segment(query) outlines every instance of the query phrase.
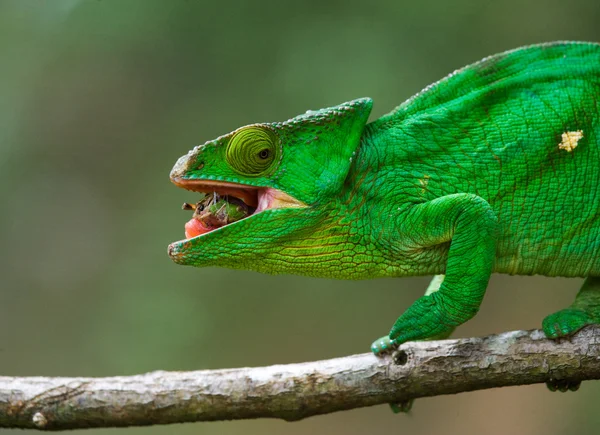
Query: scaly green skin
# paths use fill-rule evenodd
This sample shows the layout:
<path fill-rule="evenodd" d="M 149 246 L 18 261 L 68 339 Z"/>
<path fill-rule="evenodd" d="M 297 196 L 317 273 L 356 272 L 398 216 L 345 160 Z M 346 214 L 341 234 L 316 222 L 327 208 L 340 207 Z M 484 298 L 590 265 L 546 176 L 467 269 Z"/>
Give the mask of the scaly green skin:
<path fill-rule="evenodd" d="M 448 336 L 454 328 L 477 314 L 491 273 L 580 277 L 590 277 L 572 306 L 544 319 L 543 329 L 550 338 L 568 336 L 587 324 L 600 322 L 600 231 L 600 107 L 600 45 L 592 43 L 555 43 L 526 47 L 492 56 L 458 71 L 426 89 L 376 121 L 366 125 L 372 102 L 363 98 L 335 107 L 308 113 L 282 123 L 258 124 L 277 156 L 258 176 L 244 175 L 228 164 L 240 162 L 225 152 L 234 132 L 195 148 L 179 160 L 170 176 L 182 180 L 216 180 L 277 189 L 302 202 L 306 206 L 267 210 L 197 238 L 174 243 L 169 248 L 172 259 L 179 264 L 250 269 L 273 274 L 287 273 L 345 279 L 446 274 L 440 288 L 420 298 L 396 321 L 389 335 L 373 343 L 375 353 L 406 341 Z M 241 133 L 236 140 L 236 147 L 244 147 Z M 243 134 L 253 136 L 252 127 Z"/>

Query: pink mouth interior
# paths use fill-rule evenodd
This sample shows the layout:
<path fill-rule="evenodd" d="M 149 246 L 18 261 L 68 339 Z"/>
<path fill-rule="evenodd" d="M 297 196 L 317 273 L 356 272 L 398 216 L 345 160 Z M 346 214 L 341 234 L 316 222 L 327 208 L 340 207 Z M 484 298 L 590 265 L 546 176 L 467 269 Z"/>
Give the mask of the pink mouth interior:
<path fill-rule="evenodd" d="M 177 185 L 188 190 L 192 191 L 208 193 L 215 192 L 222 196 L 228 195 L 240 199 L 248 206 L 255 209 L 253 213 L 245 217 L 238 221 L 223 225 L 224 226 L 231 225 L 253 216 L 265 210 L 272 209 L 295 207 L 306 207 L 305 205 L 287 194 L 274 188 L 245 186 L 227 182 L 223 182 L 192 180 L 184 180 L 176 178 L 171 180 Z M 222 227 L 223 226 L 212 226 L 194 217 L 185 224 L 185 238 L 188 239 L 203 235 Z"/>
<path fill-rule="evenodd" d="M 193 218 L 185 224 L 185 238 L 188 239 L 208 233 L 220 227 L 214 227 L 208 225 L 199 219 Z M 275 190 L 268 188 L 263 188 L 261 189 L 256 189 L 256 195 L 255 199 L 257 203 L 257 208 L 249 217 L 253 215 L 269 208 L 272 204 L 275 197 Z"/>

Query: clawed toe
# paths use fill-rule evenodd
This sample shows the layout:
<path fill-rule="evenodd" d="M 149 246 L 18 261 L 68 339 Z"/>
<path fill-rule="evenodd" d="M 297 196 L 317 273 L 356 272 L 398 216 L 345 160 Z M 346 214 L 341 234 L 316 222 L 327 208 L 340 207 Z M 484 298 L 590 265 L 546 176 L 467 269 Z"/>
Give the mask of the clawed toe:
<path fill-rule="evenodd" d="M 581 381 L 572 381 L 556 379 L 552 379 L 545 384 L 549 390 L 554 392 L 557 391 L 563 392 L 572 391 L 577 391 L 581 385 Z"/>
<path fill-rule="evenodd" d="M 376 355 L 385 354 L 383 353 L 389 352 L 395 349 L 396 345 L 394 341 L 389 338 L 388 336 L 384 336 L 374 341 L 371 346 L 371 351 Z"/>
<path fill-rule="evenodd" d="M 577 309 L 568 308 L 557 312 L 546 317 L 543 322 L 542 327 L 547 337 L 552 338 L 557 338 L 569 336 L 573 334 L 585 326 L 594 322 L 590 315 L 585 311 Z"/>
<path fill-rule="evenodd" d="M 404 401 L 396 403 L 389 403 L 390 407 L 394 413 L 398 414 L 399 413 L 407 413 L 411 410 L 414 403 L 414 399 L 409 399 Z"/>

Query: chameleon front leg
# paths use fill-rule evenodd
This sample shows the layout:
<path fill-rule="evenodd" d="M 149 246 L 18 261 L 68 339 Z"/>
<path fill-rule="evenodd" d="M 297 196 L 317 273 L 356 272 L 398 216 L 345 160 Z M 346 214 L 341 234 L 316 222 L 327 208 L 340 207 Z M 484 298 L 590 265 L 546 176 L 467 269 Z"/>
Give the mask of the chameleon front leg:
<path fill-rule="evenodd" d="M 425 296 L 431 295 L 439 290 L 445 278 L 445 275 L 435 275 L 430 282 L 425 292 Z M 449 329 L 440 334 L 427 338 L 427 340 L 441 340 L 449 338 L 454 331 L 456 327 Z"/>
<path fill-rule="evenodd" d="M 387 337 L 373 342 L 372 351 L 377 354 L 407 341 L 446 337 L 459 325 L 473 317 L 477 312 L 481 303 L 494 265 L 498 224 L 495 214 L 488 203 L 481 197 L 471 194 L 453 194 L 411 207 L 402 217 L 403 233 L 407 242 L 407 248 L 413 251 L 434 246 L 450 241 L 445 277 L 438 290 L 425 295 L 414 302 L 408 310 L 398 318 Z"/>
<path fill-rule="evenodd" d="M 373 342 L 371 348 L 372 351 L 377 354 L 388 350 L 394 347 L 388 335 L 381 337 Z M 442 283 L 444 281 L 445 275 L 435 275 L 430 282 L 425 292 L 425 297 L 439 290 Z M 434 340 L 442 340 L 447 338 L 451 335 L 455 328 L 453 328 L 437 336 L 430 337 L 427 339 Z M 404 412 L 406 411 L 397 410 L 394 407 L 394 412 Z"/>
<path fill-rule="evenodd" d="M 408 413 L 412 408 L 414 403 L 414 399 L 410 399 L 403 402 L 397 403 L 389 403 L 390 407 L 394 413 Z M 435 275 L 428 286 L 425 292 L 425 297 L 439 290 L 441 285 L 444 281 L 445 275 Z M 428 338 L 428 340 L 440 340 L 448 338 L 454 330 L 454 328 L 438 336 Z M 386 348 L 391 347 L 389 336 L 385 336 L 375 342 L 374 344 L 379 342 L 383 344 L 382 339 L 388 344 L 385 344 Z"/>

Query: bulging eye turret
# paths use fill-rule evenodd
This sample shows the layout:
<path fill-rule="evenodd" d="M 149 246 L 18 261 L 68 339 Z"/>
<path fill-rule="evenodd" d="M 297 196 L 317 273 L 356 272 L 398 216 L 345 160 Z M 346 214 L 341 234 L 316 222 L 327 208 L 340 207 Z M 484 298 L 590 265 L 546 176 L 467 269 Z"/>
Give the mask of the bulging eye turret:
<path fill-rule="evenodd" d="M 272 171 L 279 159 L 281 151 L 276 133 L 267 127 L 258 125 L 254 125 L 244 127 L 235 132 L 227 146 L 226 153 L 226 159 L 229 165 L 237 172 L 246 176 L 260 176 L 265 175 Z"/>

